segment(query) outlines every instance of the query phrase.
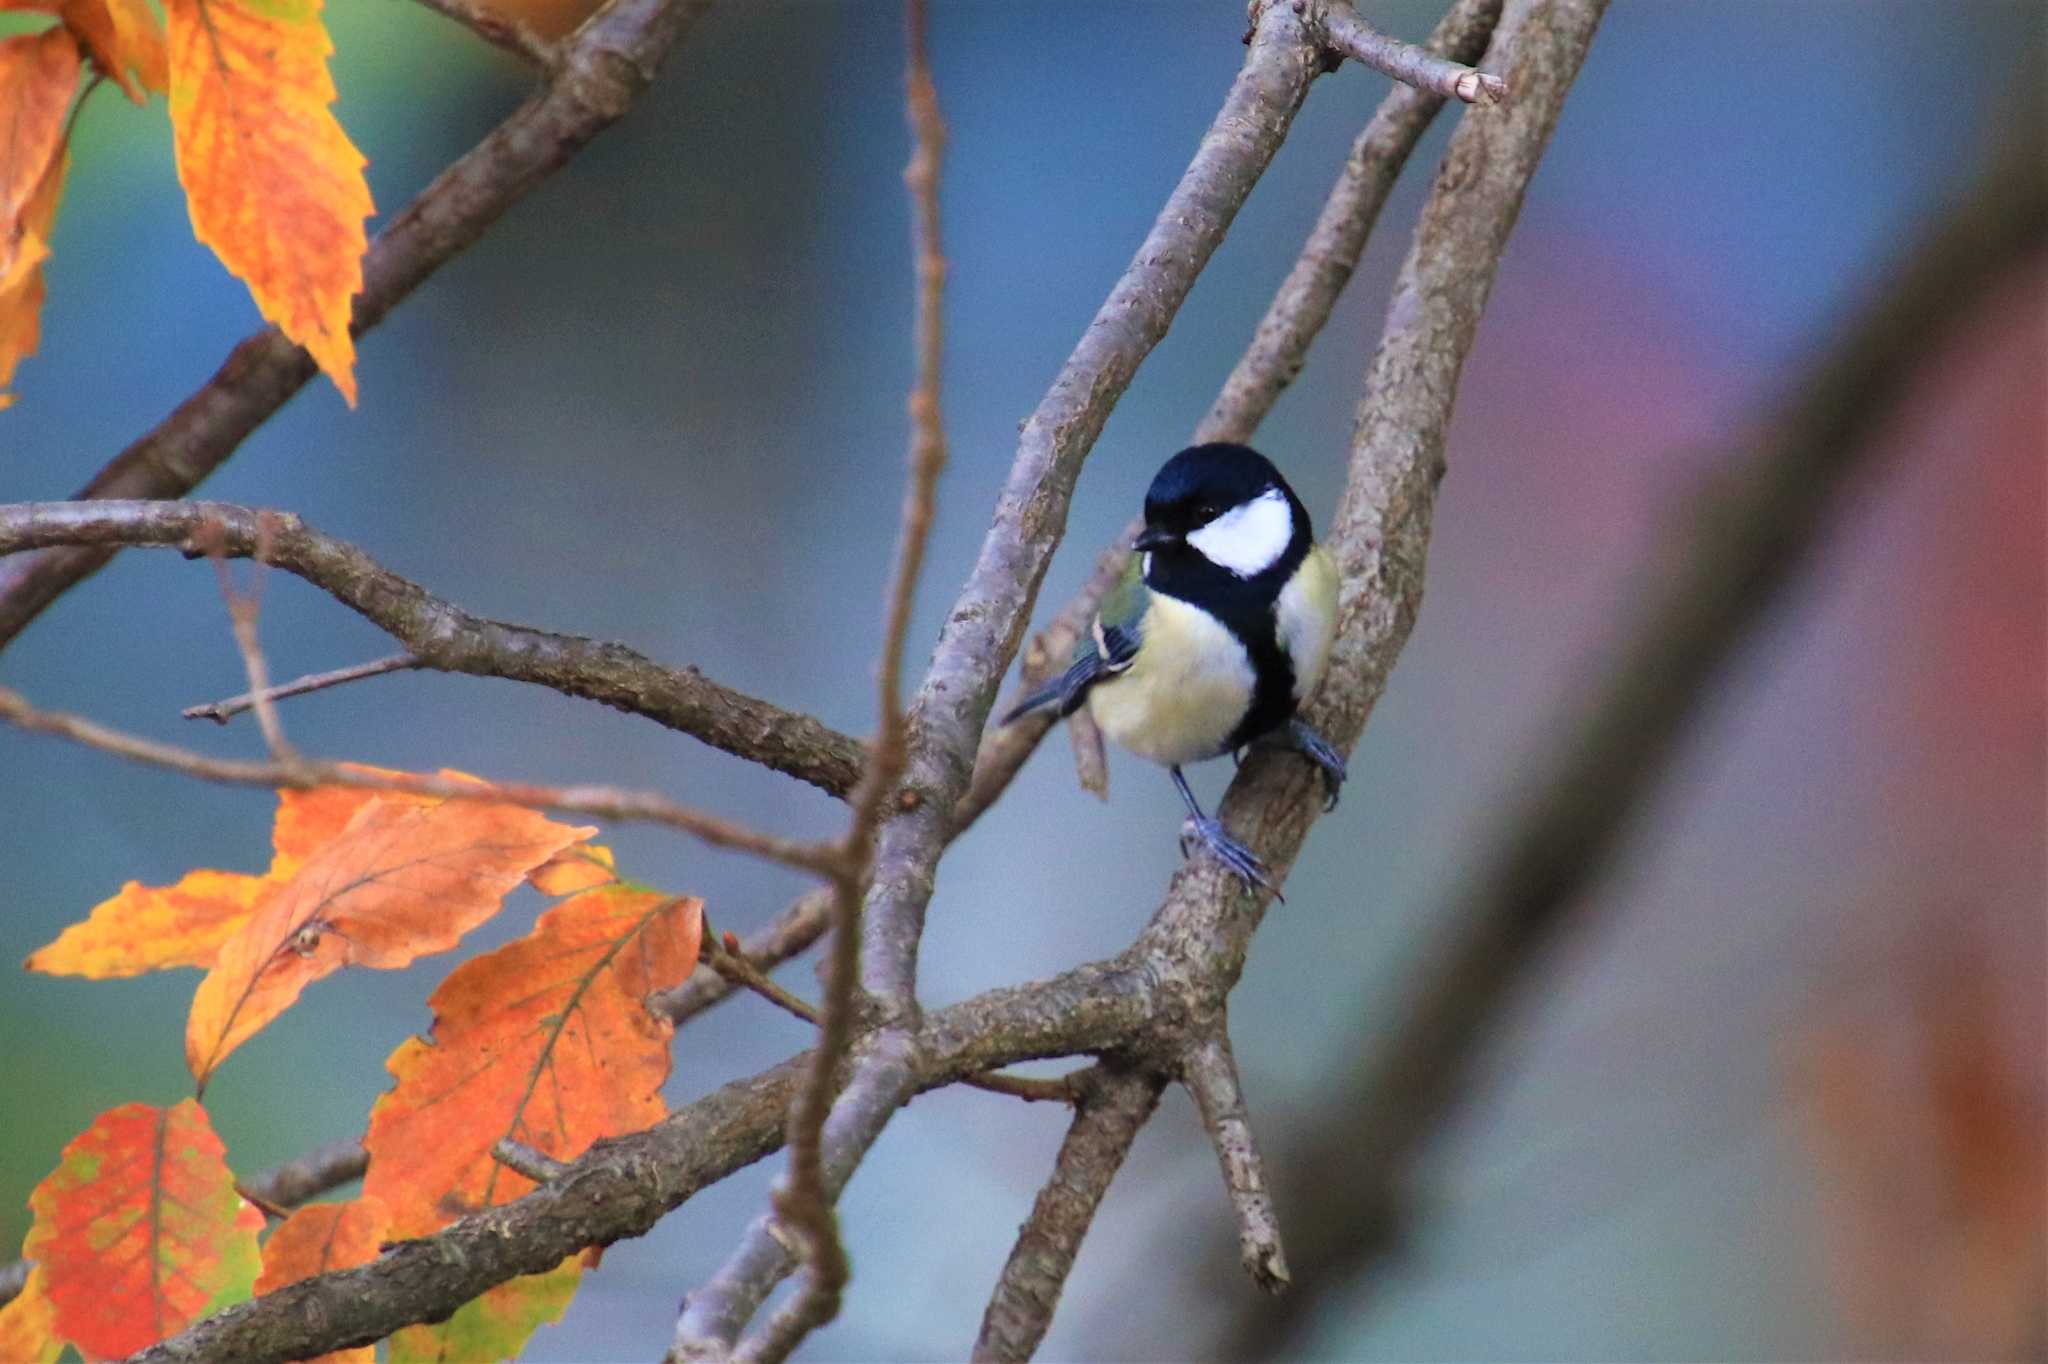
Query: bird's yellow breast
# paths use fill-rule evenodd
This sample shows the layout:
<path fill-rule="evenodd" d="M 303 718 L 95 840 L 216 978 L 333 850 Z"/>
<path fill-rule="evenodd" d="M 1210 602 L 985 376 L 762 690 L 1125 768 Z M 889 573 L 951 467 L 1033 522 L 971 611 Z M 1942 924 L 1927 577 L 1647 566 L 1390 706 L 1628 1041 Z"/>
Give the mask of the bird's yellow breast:
<path fill-rule="evenodd" d="M 1109 738 L 1142 757 L 1168 766 L 1218 756 L 1250 703 L 1255 678 L 1249 660 L 1237 638 L 1214 617 L 1175 598 L 1153 592 L 1140 627 L 1142 644 L 1129 668 L 1096 684 L 1089 692 L 1090 714 Z"/>

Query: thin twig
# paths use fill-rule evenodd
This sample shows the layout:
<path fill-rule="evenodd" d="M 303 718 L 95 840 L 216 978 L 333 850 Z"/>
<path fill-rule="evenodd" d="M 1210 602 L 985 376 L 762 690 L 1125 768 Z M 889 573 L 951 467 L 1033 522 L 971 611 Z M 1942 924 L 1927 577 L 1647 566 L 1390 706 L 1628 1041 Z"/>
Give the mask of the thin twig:
<path fill-rule="evenodd" d="M 936 486 L 947 459 L 940 405 L 945 260 L 940 230 L 938 179 L 945 137 L 927 56 L 926 0 L 906 0 L 906 102 L 914 149 L 903 178 L 913 207 L 912 252 L 917 281 L 913 345 L 916 373 L 908 402 L 911 436 L 896 569 L 885 609 L 884 637 L 878 668 L 878 728 L 862 780 L 850 800 L 852 812 L 834 885 L 833 934 L 817 1048 L 790 1117 L 788 1175 L 773 1197 L 776 1220 L 795 1237 L 806 1266 L 805 1280 L 795 1297 L 774 1315 L 760 1333 L 739 1341 L 734 1357 L 755 1364 L 780 1364 L 809 1333 L 835 1318 L 850 1270 L 833 1209 L 836 1191 L 827 1188 L 823 1143 L 841 1066 L 851 1046 L 860 943 L 860 899 L 872 876 L 878 827 L 908 761 L 908 732 L 901 691 L 902 657 L 935 509 Z M 863 1077 L 856 1077 L 848 1096 L 857 1100 Z"/>
<path fill-rule="evenodd" d="M 422 662 L 411 653 L 399 653 L 363 663 L 305 676 L 269 688 L 265 694 L 270 701 L 281 700 L 368 678 L 423 667 Z M 180 714 L 187 719 L 207 718 L 224 725 L 235 716 L 252 708 L 255 702 L 254 693 L 244 693 L 236 696 L 184 708 Z"/>
<path fill-rule="evenodd" d="M 978 1364 L 1030 1360 L 1048 1329 L 1080 1245 L 1107 1190 L 1137 1134 L 1155 1110 L 1165 1082 L 1153 1072 L 1098 1070 L 1086 1073 L 1075 1115 L 1055 1161 L 1053 1176 L 1042 1187 L 1004 1265 L 985 1311 L 971 1357 Z"/>
<path fill-rule="evenodd" d="M 245 667 L 253 707 L 267 748 L 274 760 L 288 764 L 296 756 L 286 739 L 272 698 L 267 663 L 262 651 L 258 634 L 263 576 L 274 537 L 274 518 L 259 514 L 253 574 L 248 588 L 237 587 L 225 548 L 225 532 L 218 523 L 203 522 L 193 541 L 204 551 L 216 570 L 218 585 L 229 614 L 232 632 Z"/>
<path fill-rule="evenodd" d="M 821 1021 L 818 1010 L 770 978 L 747 958 L 736 939 L 729 943 L 720 943 L 706 931 L 703 958 L 711 969 L 735 985 L 748 989 L 797 1018 L 815 1026 Z"/>
<path fill-rule="evenodd" d="M 801 953 L 831 926 L 832 889 L 822 885 L 804 893 L 767 924 L 743 940 L 741 949 L 750 962 L 761 968 L 770 968 Z M 729 997 L 737 986 L 714 969 L 709 962 L 702 962 L 679 986 L 648 998 L 649 1011 L 678 1027 L 689 1018 Z"/>
<path fill-rule="evenodd" d="M 1226 1031 L 1221 1026 L 1190 1047 L 1180 1077 L 1198 1105 L 1204 1126 L 1219 1158 L 1225 1184 L 1238 1224 L 1241 1262 L 1254 1281 L 1266 1293 L 1279 1293 L 1291 1282 L 1263 1162 L 1254 1136 Z"/>
<path fill-rule="evenodd" d="M 475 242 L 507 209 L 569 161 L 585 144 L 626 113 L 667 54 L 709 7 L 709 0 L 611 0 L 564 43 L 549 83 L 444 172 L 381 230 L 363 259 L 363 288 L 355 298 L 351 334 L 359 338 L 443 264 Z M 173 498 L 185 495 L 227 459 L 250 433 L 295 394 L 317 372 L 309 356 L 272 327 L 239 343 L 213 377 L 152 430 L 103 467 L 81 490 L 79 498 Z M 103 566 L 115 551 L 111 545 L 53 547 L 0 570 L 0 649 L 65 591 Z"/>
<path fill-rule="evenodd" d="M 289 789 L 338 786 L 405 792 L 459 800 L 487 800 L 584 815 L 612 821 L 657 823 L 688 833 L 711 845 L 751 854 L 814 874 L 829 875 L 842 865 L 838 847 L 772 835 L 680 805 L 659 794 L 598 785 L 546 786 L 527 784 L 477 784 L 433 776 L 369 772 L 349 764 L 298 756 L 265 762 L 219 759 L 116 730 L 75 715 L 39 709 L 11 689 L 0 688 L 0 718 L 23 729 L 53 735 L 131 760 L 224 784 Z"/>
<path fill-rule="evenodd" d="M 383 567 L 357 546 L 324 534 L 294 515 L 218 502 L 94 500 L 0 505 L 0 554 L 51 546 L 129 545 L 205 552 L 197 536 L 214 536 L 227 557 L 254 557 L 261 547 L 268 563 L 319 587 L 397 639 L 426 668 L 527 682 L 645 716 L 725 751 L 799 778 L 839 796 L 856 782 L 866 757 L 860 743 L 816 721 L 709 681 L 693 668 L 665 668 L 625 647 L 476 617 Z"/>
<path fill-rule="evenodd" d="M 1068 1104 L 1076 1102 L 1077 1089 L 1074 1075 L 1048 1078 L 1021 1076 L 998 1071 L 988 1071 L 965 1076 L 960 1082 L 965 1086 L 1030 1102 L 1046 1102 Z"/>
<path fill-rule="evenodd" d="M 1358 61 L 1402 83 L 1470 104 L 1495 105 L 1507 100 L 1510 86 L 1500 77 L 1448 59 L 1426 48 L 1390 37 L 1366 22 L 1346 0 L 1330 0 L 1322 12 L 1323 40 L 1337 53 Z"/>
<path fill-rule="evenodd" d="M 544 40 L 517 19 L 470 0 L 418 0 L 418 2 L 469 29 L 482 39 L 523 59 L 545 72 L 555 65 L 557 54 L 554 45 Z"/>
<path fill-rule="evenodd" d="M 509 1137 L 499 1139 L 492 1147 L 490 1153 L 493 1159 L 536 1183 L 544 1184 L 559 1177 L 569 1169 L 568 1164 Z"/>

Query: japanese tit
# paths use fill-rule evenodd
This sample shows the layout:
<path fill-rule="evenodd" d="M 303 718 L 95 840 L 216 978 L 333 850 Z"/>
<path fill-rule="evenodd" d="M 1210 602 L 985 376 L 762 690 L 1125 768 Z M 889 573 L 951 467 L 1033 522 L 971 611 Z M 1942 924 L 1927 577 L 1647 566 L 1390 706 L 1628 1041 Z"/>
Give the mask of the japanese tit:
<path fill-rule="evenodd" d="M 1002 719 L 1004 725 L 1035 709 L 1056 704 L 1063 718 L 1085 703 L 1103 732 L 1126 749 L 1167 767 L 1190 813 L 1182 838 L 1184 856 L 1196 841 L 1248 884 L 1271 888 L 1264 862 L 1202 811 L 1182 774 L 1182 765 L 1240 750 L 1256 741 L 1293 747 L 1323 770 L 1332 807 L 1346 774 L 1344 759 L 1296 715 L 1324 672 L 1335 628 L 1339 573 L 1329 552 L 1315 543 L 1308 512 L 1273 463 L 1243 445 L 1215 443 L 1186 448 L 1167 461 L 1149 486 L 1132 564 L 1111 592 L 1065 674 L 1019 701 Z"/>

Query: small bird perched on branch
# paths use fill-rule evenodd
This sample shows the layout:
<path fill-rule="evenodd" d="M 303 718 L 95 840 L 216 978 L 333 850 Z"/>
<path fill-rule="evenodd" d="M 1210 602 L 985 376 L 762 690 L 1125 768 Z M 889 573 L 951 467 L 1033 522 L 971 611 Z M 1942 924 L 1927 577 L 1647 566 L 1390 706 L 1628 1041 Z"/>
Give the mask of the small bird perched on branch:
<path fill-rule="evenodd" d="M 1201 810 L 1181 770 L 1184 764 L 1238 751 L 1255 742 L 1290 746 L 1321 768 L 1333 809 L 1346 773 L 1344 758 L 1296 714 L 1323 674 L 1334 633 L 1339 578 L 1333 558 L 1315 540 L 1306 508 L 1270 460 L 1243 445 L 1215 443 L 1188 447 L 1169 459 L 1150 484 L 1132 564 L 1104 603 L 1066 673 L 1020 700 L 1000 721 L 1005 725 L 1040 707 L 1056 704 L 1063 718 L 1086 703 L 1101 731 L 1130 751 L 1167 767 L 1190 813 L 1181 839 L 1184 856 L 1193 842 L 1205 847 L 1247 884 L 1273 889 L 1264 862 Z"/>

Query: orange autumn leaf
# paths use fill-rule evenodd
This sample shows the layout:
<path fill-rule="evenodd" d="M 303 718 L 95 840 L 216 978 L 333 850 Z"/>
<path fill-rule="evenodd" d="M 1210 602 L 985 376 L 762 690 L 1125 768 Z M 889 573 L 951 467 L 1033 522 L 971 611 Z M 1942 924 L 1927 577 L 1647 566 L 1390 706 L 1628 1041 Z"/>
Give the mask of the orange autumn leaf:
<path fill-rule="evenodd" d="M 505 895 L 561 848 L 590 837 L 596 830 L 558 824 L 522 807 L 475 800 L 378 799 L 363 804 L 340 835 L 318 847 L 222 947 L 194 997 L 185 1040 L 188 1064 L 202 1087 L 226 1056 L 290 1006 L 307 985 L 348 964 L 391 970 L 455 945 L 464 934 L 496 913 Z"/>
<path fill-rule="evenodd" d="M 65 1343 L 56 1333 L 54 1308 L 47 1296 L 40 1266 L 32 1266 L 21 1291 L 9 1302 L 0 1306 L 0 1359 L 13 1364 L 55 1364 Z"/>
<path fill-rule="evenodd" d="M 320 16 L 321 0 L 167 0 L 170 105 L 176 162 L 198 240 L 213 249 L 229 271 L 247 283 L 262 315 L 309 353 L 353 407 L 356 399 L 350 301 L 362 286 L 361 262 L 366 246 L 364 220 L 375 210 L 362 172 L 366 163 L 330 111 L 336 92 L 326 65 L 333 47 Z"/>
<path fill-rule="evenodd" d="M 145 0 L 31 0 L 27 3 L 0 3 L 0 8 L 32 8 L 58 14 L 66 27 L 76 36 L 101 72 L 115 80 L 132 103 L 144 104 L 147 92 L 164 93 L 168 87 L 167 59 L 162 27 Z"/>
<path fill-rule="evenodd" d="M 28 1201 L 35 1220 L 22 1251 L 40 1266 L 59 1333 L 89 1358 L 124 1357 L 249 1294 L 258 1272 L 257 1234 L 263 1215 L 237 1195 L 222 1145 L 200 1104 L 190 1098 L 168 1109 L 135 1102 L 107 1111 L 64 1149 L 58 1167 L 36 1187 Z"/>
<path fill-rule="evenodd" d="M 43 181 L 64 140 L 65 118 L 78 83 L 81 56 L 78 43 L 69 31 L 59 25 L 33 35 L 20 35 L 0 40 L 0 230 L 0 252 L 16 245 L 22 212 Z M 0 253 L 0 264 L 10 257 Z"/>
<path fill-rule="evenodd" d="M 388 1212 L 375 1198 L 361 1198 L 347 1202 L 316 1204 L 298 1209 L 272 1232 L 262 1248 L 262 1269 L 253 1287 L 259 1296 L 313 1275 L 367 1264 L 376 1259 L 388 1225 Z M 373 1344 L 323 1354 L 305 1364 L 372 1364 L 376 1355 Z"/>
<path fill-rule="evenodd" d="M 273 830 L 274 855 L 269 870 L 261 876 L 208 869 L 193 870 L 174 885 L 155 888 L 128 881 L 118 894 L 94 907 L 87 919 L 67 927 L 58 939 L 33 953 L 24 964 L 30 969 L 49 974 L 110 978 L 175 967 L 211 967 L 221 946 L 244 926 L 264 897 L 290 880 L 308 856 L 340 833 L 357 811 L 380 793 L 362 788 L 331 786 L 281 792 Z M 432 803 L 428 798 L 384 792 L 383 799 Z M 397 775 L 384 769 L 350 765 L 352 770 L 381 775 Z M 443 776 L 460 778 L 463 774 L 444 771 Z"/>
<path fill-rule="evenodd" d="M 45 294 L 43 268 L 68 158 L 64 149 L 65 117 L 81 71 L 78 43 L 65 28 L 56 27 L 37 34 L 0 39 L 0 409 L 13 402 L 6 390 L 20 361 L 35 351 L 40 342 L 40 314 Z"/>
<path fill-rule="evenodd" d="M 601 845 L 587 844 L 566 849 L 530 874 L 529 881 L 546 896 L 570 895 L 618 881 L 612 849 Z"/>
<path fill-rule="evenodd" d="M 659 1089 L 669 1073 L 671 1025 L 645 1008 L 647 994 L 680 983 L 695 966 L 702 928 L 702 902 L 621 884 L 588 891 L 543 913 L 530 935 L 458 967 L 435 991 L 433 1042 L 408 1038 L 386 1062 L 397 1083 L 374 1106 L 365 1142 L 370 1158 L 364 1186 L 391 1207 L 394 1235 L 427 1235 L 461 1215 L 519 1197 L 533 1184 L 492 1159 L 490 1149 L 507 1136 L 559 1159 L 573 1159 L 597 1139 L 644 1128 L 666 1115 Z"/>

